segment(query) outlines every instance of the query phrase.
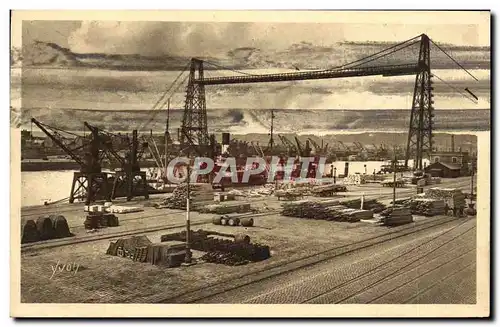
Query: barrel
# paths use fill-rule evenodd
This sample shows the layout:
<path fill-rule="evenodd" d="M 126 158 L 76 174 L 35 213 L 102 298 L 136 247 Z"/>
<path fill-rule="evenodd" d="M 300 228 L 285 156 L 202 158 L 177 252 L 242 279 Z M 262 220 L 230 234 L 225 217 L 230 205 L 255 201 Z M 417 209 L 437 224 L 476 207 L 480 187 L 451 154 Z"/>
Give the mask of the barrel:
<path fill-rule="evenodd" d="M 245 227 L 252 227 L 254 224 L 254 222 L 253 218 L 243 218 L 240 220 L 240 224 Z"/>
<path fill-rule="evenodd" d="M 40 240 L 39 234 L 37 228 L 37 226 L 34 220 L 27 220 L 23 227 L 22 232 L 22 237 L 21 242 L 22 244 L 27 243 L 36 242 Z"/>
<path fill-rule="evenodd" d="M 45 240 L 52 239 L 54 235 L 52 220 L 48 217 L 39 217 L 36 222 L 37 229 L 40 237 L 40 240 Z"/>
<path fill-rule="evenodd" d="M 215 216 L 214 218 L 213 216 L 212 223 L 215 225 L 221 225 L 221 218 L 222 220 L 221 216 Z"/>
<path fill-rule="evenodd" d="M 236 234 L 234 237 L 235 244 L 236 243 L 250 243 L 250 237 L 248 235 L 242 234 Z"/>
<path fill-rule="evenodd" d="M 228 220 L 228 225 L 233 226 L 238 226 L 240 223 L 240 219 L 236 217 L 230 217 Z"/>

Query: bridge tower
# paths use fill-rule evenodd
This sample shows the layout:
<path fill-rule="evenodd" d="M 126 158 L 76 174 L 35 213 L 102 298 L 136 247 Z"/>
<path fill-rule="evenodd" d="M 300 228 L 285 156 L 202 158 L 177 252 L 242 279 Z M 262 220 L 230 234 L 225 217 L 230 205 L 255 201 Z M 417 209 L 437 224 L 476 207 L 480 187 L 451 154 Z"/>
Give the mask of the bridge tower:
<path fill-rule="evenodd" d="M 192 57 L 190 67 L 190 72 L 186 94 L 185 104 L 180 137 L 180 142 L 182 146 L 188 145 L 192 142 L 197 142 L 200 148 L 208 148 L 209 142 L 209 138 L 207 124 L 206 101 L 205 96 L 205 85 L 202 83 L 195 83 L 195 80 L 203 80 L 204 76 L 203 61 Z"/>
<path fill-rule="evenodd" d="M 419 170 L 423 169 L 423 161 L 424 157 L 428 157 L 432 149 L 434 106 L 433 96 L 432 77 L 430 63 L 430 39 L 426 34 L 422 34 L 421 37 L 418 63 L 419 71 L 416 76 L 412 104 L 408 137 L 405 161 L 405 167 L 408 167 L 408 161 L 414 158 L 414 168 Z"/>

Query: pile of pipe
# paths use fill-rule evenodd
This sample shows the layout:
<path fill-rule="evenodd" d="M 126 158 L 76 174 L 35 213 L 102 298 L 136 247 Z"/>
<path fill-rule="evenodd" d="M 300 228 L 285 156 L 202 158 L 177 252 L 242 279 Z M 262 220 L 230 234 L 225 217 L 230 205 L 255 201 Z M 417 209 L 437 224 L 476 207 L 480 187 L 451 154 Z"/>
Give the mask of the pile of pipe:
<path fill-rule="evenodd" d="M 309 201 L 297 201 L 295 202 L 283 204 L 283 208 L 281 214 L 285 216 L 309 219 L 348 222 L 357 222 L 363 219 L 369 219 L 373 217 L 373 212 L 367 210 L 353 209 L 342 206 L 319 202 Z"/>
<path fill-rule="evenodd" d="M 270 251 L 269 246 L 262 245 L 257 243 L 250 243 L 249 237 L 241 238 L 236 237 L 232 240 L 212 237 L 213 232 L 199 230 L 190 232 L 190 247 L 195 250 L 207 252 L 201 259 L 208 262 L 234 265 L 245 264 L 251 262 L 255 262 L 264 260 L 270 258 Z M 177 233 L 162 235 L 161 242 L 174 241 L 186 242 L 186 231 Z"/>
<path fill-rule="evenodd" d="M 363 209 L 372 211 L 374 213 L 379 213 L 385 210 L 386 206 L 383 204 L 374 199 L 372 200 L 364 200 L 363 203 Z M 356 209 L 360 209 L 361 207 L 361 199 L 353 199 L 355 200 L 350 200 L 341 202 L 341 204 L 349 208 Z"/>

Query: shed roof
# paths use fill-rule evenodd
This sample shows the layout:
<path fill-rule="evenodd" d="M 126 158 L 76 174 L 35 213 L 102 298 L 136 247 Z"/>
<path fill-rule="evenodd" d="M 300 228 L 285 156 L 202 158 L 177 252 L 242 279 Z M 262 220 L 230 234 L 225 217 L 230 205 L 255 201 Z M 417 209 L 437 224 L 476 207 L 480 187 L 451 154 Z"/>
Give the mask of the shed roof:
<path fill-rule="evenodd" d="M 447 163 L 443 162 L 437 162 L 428 166 L 428 169 L 433 169 L 433 166 L 441 165 L 451 170 L 461 170 L 461 166 L 456 164 Z"/>

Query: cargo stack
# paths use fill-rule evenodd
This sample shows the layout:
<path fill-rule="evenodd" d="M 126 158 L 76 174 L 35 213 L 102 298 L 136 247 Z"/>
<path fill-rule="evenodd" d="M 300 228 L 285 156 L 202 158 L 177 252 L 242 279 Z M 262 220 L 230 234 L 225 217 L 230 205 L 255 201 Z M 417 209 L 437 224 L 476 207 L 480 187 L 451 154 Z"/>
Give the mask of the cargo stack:
<path fill-rule="evenodd" d="M 389 208 L 385 210 L 381 213 L 382 218 L 381 221 L 383 225 L 392 226 L 396 226 L 405 224 L 413 222 L 413 218 L 410 209 L 405 207 L 397 207 L 393 208 Z"/>
<path fill-rule="evenodd" d="M 281 214 L 285 216 L 292 217 L 310 219 L 333 221 L 353 222 L 357 222 L 363 219 L 371 219 L 373 216 L 373 212 L 369 210 L 353 209 L 333 203 L 309 201 L 297 201 L 295 202 L 287 203 L 282 205 L 283 208 Z"/>
<path fill-rule="evenodd" d="M 464 193 L 460 189 L 452 188 L 440 188 L 434 187 L 436 188 L 431 188 L 425 192 L 427 198 L 437 199 L 441 199 L 445 201 L 445 205 L 446 205 L 450 208 L 458 208 L 456 209 L 462 208 L 462 209 L 466 207 L 466 197 Z"/>
<path fill-rule="evenodd" d="M 191 204 L 193 210 L 203 204 L 214 201 L 214 191 L 211 184 L 198 183 L 194 183 L 189 185 L 190 190 L 190 194 Z M 183 183 L 178 185 L 170 196 L 165 199 L 164 204 L 166 208 L 174 209 L 186 210 L 187 194 L 187 184 Z"/>
<path fill-rule="evenodd" d="M 343 179 L 343 184 L 346 185 L 359 185 L 364 184 L 366 183 L 366 179 L 365 175 L 357 174 L 352 174 L 354 175 L 349 175 Z"/>
<path fill-rule="evenodd" d="M 410 207 L 412 214 L 427 216 L 441 215 L 445 214 L 445 201 L 441 199 L 423 198 L 414 198 L 410 203 Z"/>

